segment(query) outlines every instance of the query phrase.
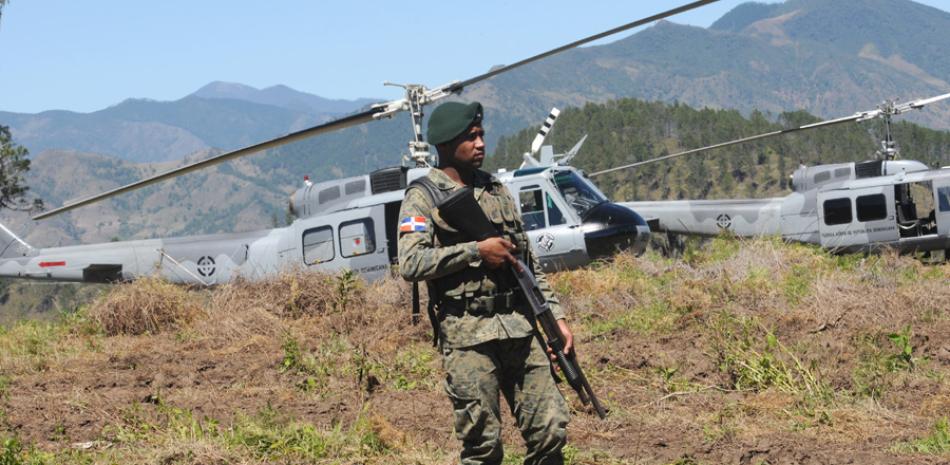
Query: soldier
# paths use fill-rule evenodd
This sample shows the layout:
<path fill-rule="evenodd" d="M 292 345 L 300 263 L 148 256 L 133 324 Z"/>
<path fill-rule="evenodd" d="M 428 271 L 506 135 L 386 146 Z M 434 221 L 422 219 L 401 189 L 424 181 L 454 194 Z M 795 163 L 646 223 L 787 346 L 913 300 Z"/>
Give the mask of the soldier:
<path fill-rule="evenodd" d="M 573 338 L 560 307 L 534 258 L 512 197 L 505 186 L 488 173 L 480 170 L 485 154 L 481 104 L 449 102 L 436 108 L 430 118 L 427 136 L 439 153 L 439 166 L 408 188 L 400 212 L 399 260 L 401 276 L 410 281 L 426 281 L 436 313 L 431 313 L 446 376 L 444 387 L 453 405 L 455 433 L 462 443 L 461 464 L 501 464 L 503 457 L 499 403 L 499 392 L 503 394 L 527 444 L 526 464 L 561 464 L 569 412 L 565 401 L 554 383 L 546 350 L 533 334 L 531 324 L 524 314 L 526 304 L 507 267 L 515 264 L 514 253 L 532 267 L 567 342 L 566 352 L 571 350 Z M 468 241 L 442 220 L 434 204 L 462 186 L 472 186 L 479 204 L 503 235 L 478 242 Z"/>

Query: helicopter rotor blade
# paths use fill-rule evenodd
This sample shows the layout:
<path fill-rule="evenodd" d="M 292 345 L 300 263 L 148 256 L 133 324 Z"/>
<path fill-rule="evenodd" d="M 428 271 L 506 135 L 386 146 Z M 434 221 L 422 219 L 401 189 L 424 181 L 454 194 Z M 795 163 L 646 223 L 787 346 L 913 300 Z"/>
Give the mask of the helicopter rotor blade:
<path fill-rule="evenodd" d="M 407 94 L 407 98 L 372 105 L 370 109 L 306 129 L 220 155 L 176 169 L 59 207 L 33 216 L 33 220 L 43 219 L 165 180 L 236 158 L 279 146 L 302 139 L 379 119 L 390 117 L 399 112 L 409 110 L 411 106 Z M 465 87 L 551 55 L 577 47 L 602 38 L 650 23 L 721 0 L 700 0 L 613 28 L 607 31 L 584 38 L 514 63 L 497 68 L 464 81 L 457 81 L 429 90 L 421 86 L 410 86 L 414 91 L 421 91 L 418 96 L 420 104 L 428 104 L 455 93 L 460 93 Z"/>
<path fill-rule="evenodd" d="M 640 166 L 683 156 L 744 143 L 780 135 L 792 133 L 824 126 L 828 126 L 847 122 L 860 121 L 864 114 L 858 114 L 850 116 L 821 122 L 788 129 L 779 130 L 703 147 L 676 153 L 654 158 L 599 171 L 588 174 L 589 178 L 612 172 Z"/>
<path fill-rule="evenodd" d="M 240 157 L 283 145 L 313 136 L 372 121 L 375 115 L 385 110 L 380 106 L 375 106 L 367 110 L 306 129 L 295 132 L 273 139 L 235 150 L 187 165 L 86 198 L 66 204 L 58 208 L 35 215 L 31 219 L 36 220 L 43 219 L 143 187 Z"/>
<path fill-rule="evenodd" d="M 587 176 L 592 177 L 616 171 L 640 166 L 683 156 L 744 143 L 766 138 L 850 122 L 861 122 L 887 115 L 898 114 L 914 109 L 919 109 L 928 104 L 950 98 L 950 93 L 934 97 L 913 101 L 894 106 L 889 109 L 886 107 L 873 110 L 860 112 L 847 116 L 770 132 L 685 151 L 654 158 L 591 173 Z"/>
<path fill-rule="evenodd" d="M 912 109 L 920 109 L 929 104 L 944 100 L 950 98 L 950 93 L 946 93 L 941 95 L 925 99 L 922 99 L 905 103 L 896 107 L 895 113 L 899 114 L 908 111 Z"/>

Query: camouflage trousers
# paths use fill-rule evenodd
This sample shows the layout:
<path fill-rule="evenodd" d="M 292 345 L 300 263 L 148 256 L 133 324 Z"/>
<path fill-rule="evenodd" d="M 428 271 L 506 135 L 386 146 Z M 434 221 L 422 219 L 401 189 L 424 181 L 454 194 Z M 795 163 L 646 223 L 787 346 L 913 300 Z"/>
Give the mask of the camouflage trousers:
<path fill-rule="evenodd" d="M 465 348 L 443 348 L 443 363 L 446 373 L 445 389 L 453 405 L 456 436 L 462 443 L 461 461 L 462 465 L 483 464 L 501 464 L 503 456 L 499 402 L 499 392 L 503 395 L 527 445 L 526 465 L 559 465 L 563 463 L 562 449 L 566 442 L 566 428 L 569 418 L 568 408 L 551 375 L 547 355 L 535 337 L 496 340 Z"/>

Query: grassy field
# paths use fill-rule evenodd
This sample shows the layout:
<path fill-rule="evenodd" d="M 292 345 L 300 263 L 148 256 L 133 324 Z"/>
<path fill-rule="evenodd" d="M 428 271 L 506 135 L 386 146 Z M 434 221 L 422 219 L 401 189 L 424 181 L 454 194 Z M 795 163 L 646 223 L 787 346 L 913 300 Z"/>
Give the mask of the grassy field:
<path fill-rule="evenodd" d="M 816 248 L 769 240 L 739 241 L 725 238 L 687 248 L 681 258 L 620 256 L 611 262 L 549 276 L 567 308 L 578 341 L 579 357 L 596 391 L 610 410 L 606 421 L 584 410 L 571 390 L 561 388 L 574 410 L 566 453 L 571 464 L 613 464 L 948 463 L 950 452 L 950 264 L 930 265 L 899 256 L 831 256 Z M 0 464 L 249 464 L 270 463 L 371 464 L 450 464 L 457 454 L 449 405 L 441 390 L 441 367 L 426 325 L 409 324 L 409 285 L 395 278 L 369 285 L 349 274 L 330 276 L 307 274 L 205 290 L 185 289 L 152 279 L 115 287 L 100 298 L 53 321 L 22 321 L 0 326 Z M 525 449 L 509 414 L 505 415 L 506 464 L 519 463 Z"/>

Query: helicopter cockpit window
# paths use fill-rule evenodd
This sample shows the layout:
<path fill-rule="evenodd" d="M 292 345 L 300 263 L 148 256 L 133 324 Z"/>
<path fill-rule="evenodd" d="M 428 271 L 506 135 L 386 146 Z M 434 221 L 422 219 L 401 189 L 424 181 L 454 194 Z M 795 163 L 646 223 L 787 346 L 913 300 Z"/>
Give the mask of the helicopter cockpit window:
<path fill-rule="evenodd" d="M 375 251 L 375 241 L 373 223 L 371 219 L 367 218 L 341 224 L 339 230 L 341 255 L 345 258 L 361 255 L 369 254 Z"/>
<path fill-rule="evenodd" d="M 329 261 L 334 258 L 334 252 L 332 230 L 330 226 L 325 226 L 305 231 L 303 235 L 303 250 L 304 262 L 308 265 L 312 265 Z"/>
<path fill-rule="evenodd" d="M 529 231 L 545 227 L 544 220 L 544 206 L 542 202 L 542 192 L 538 186 L 530 186 L 519 191 L 519 203 L 523 222 L 525 230 Z"/>
<path fill-rule="evenodd" d="M 606 197 L 589 184 L 576 173 L 572 171 L 555 172 L 554 179 L 556 185 L 567 202 L 578 214 L 583 219 L 587 211 L 599 204 L 607 201 Z"/>
<path fill-rule="evenodd" d="M 887 213 L 886 198 L 884 194 L 875 194 L 856 197 L 856 206 L 858 221 L 863 222 L 882 220 L 887 219 Z"/>
<path fill-rule="evenodd" d="M 938 190 L 939 212 L 950 212 L 950 186 L 946 187 L 939 187 Z"/>
<path fill-rule="evenodd" d="M 840 198 L 834 199 L 826 200 L 823 205 L 824 221 L 827 226 L 851 223 L 853 218 L 850 198 Z"/>

